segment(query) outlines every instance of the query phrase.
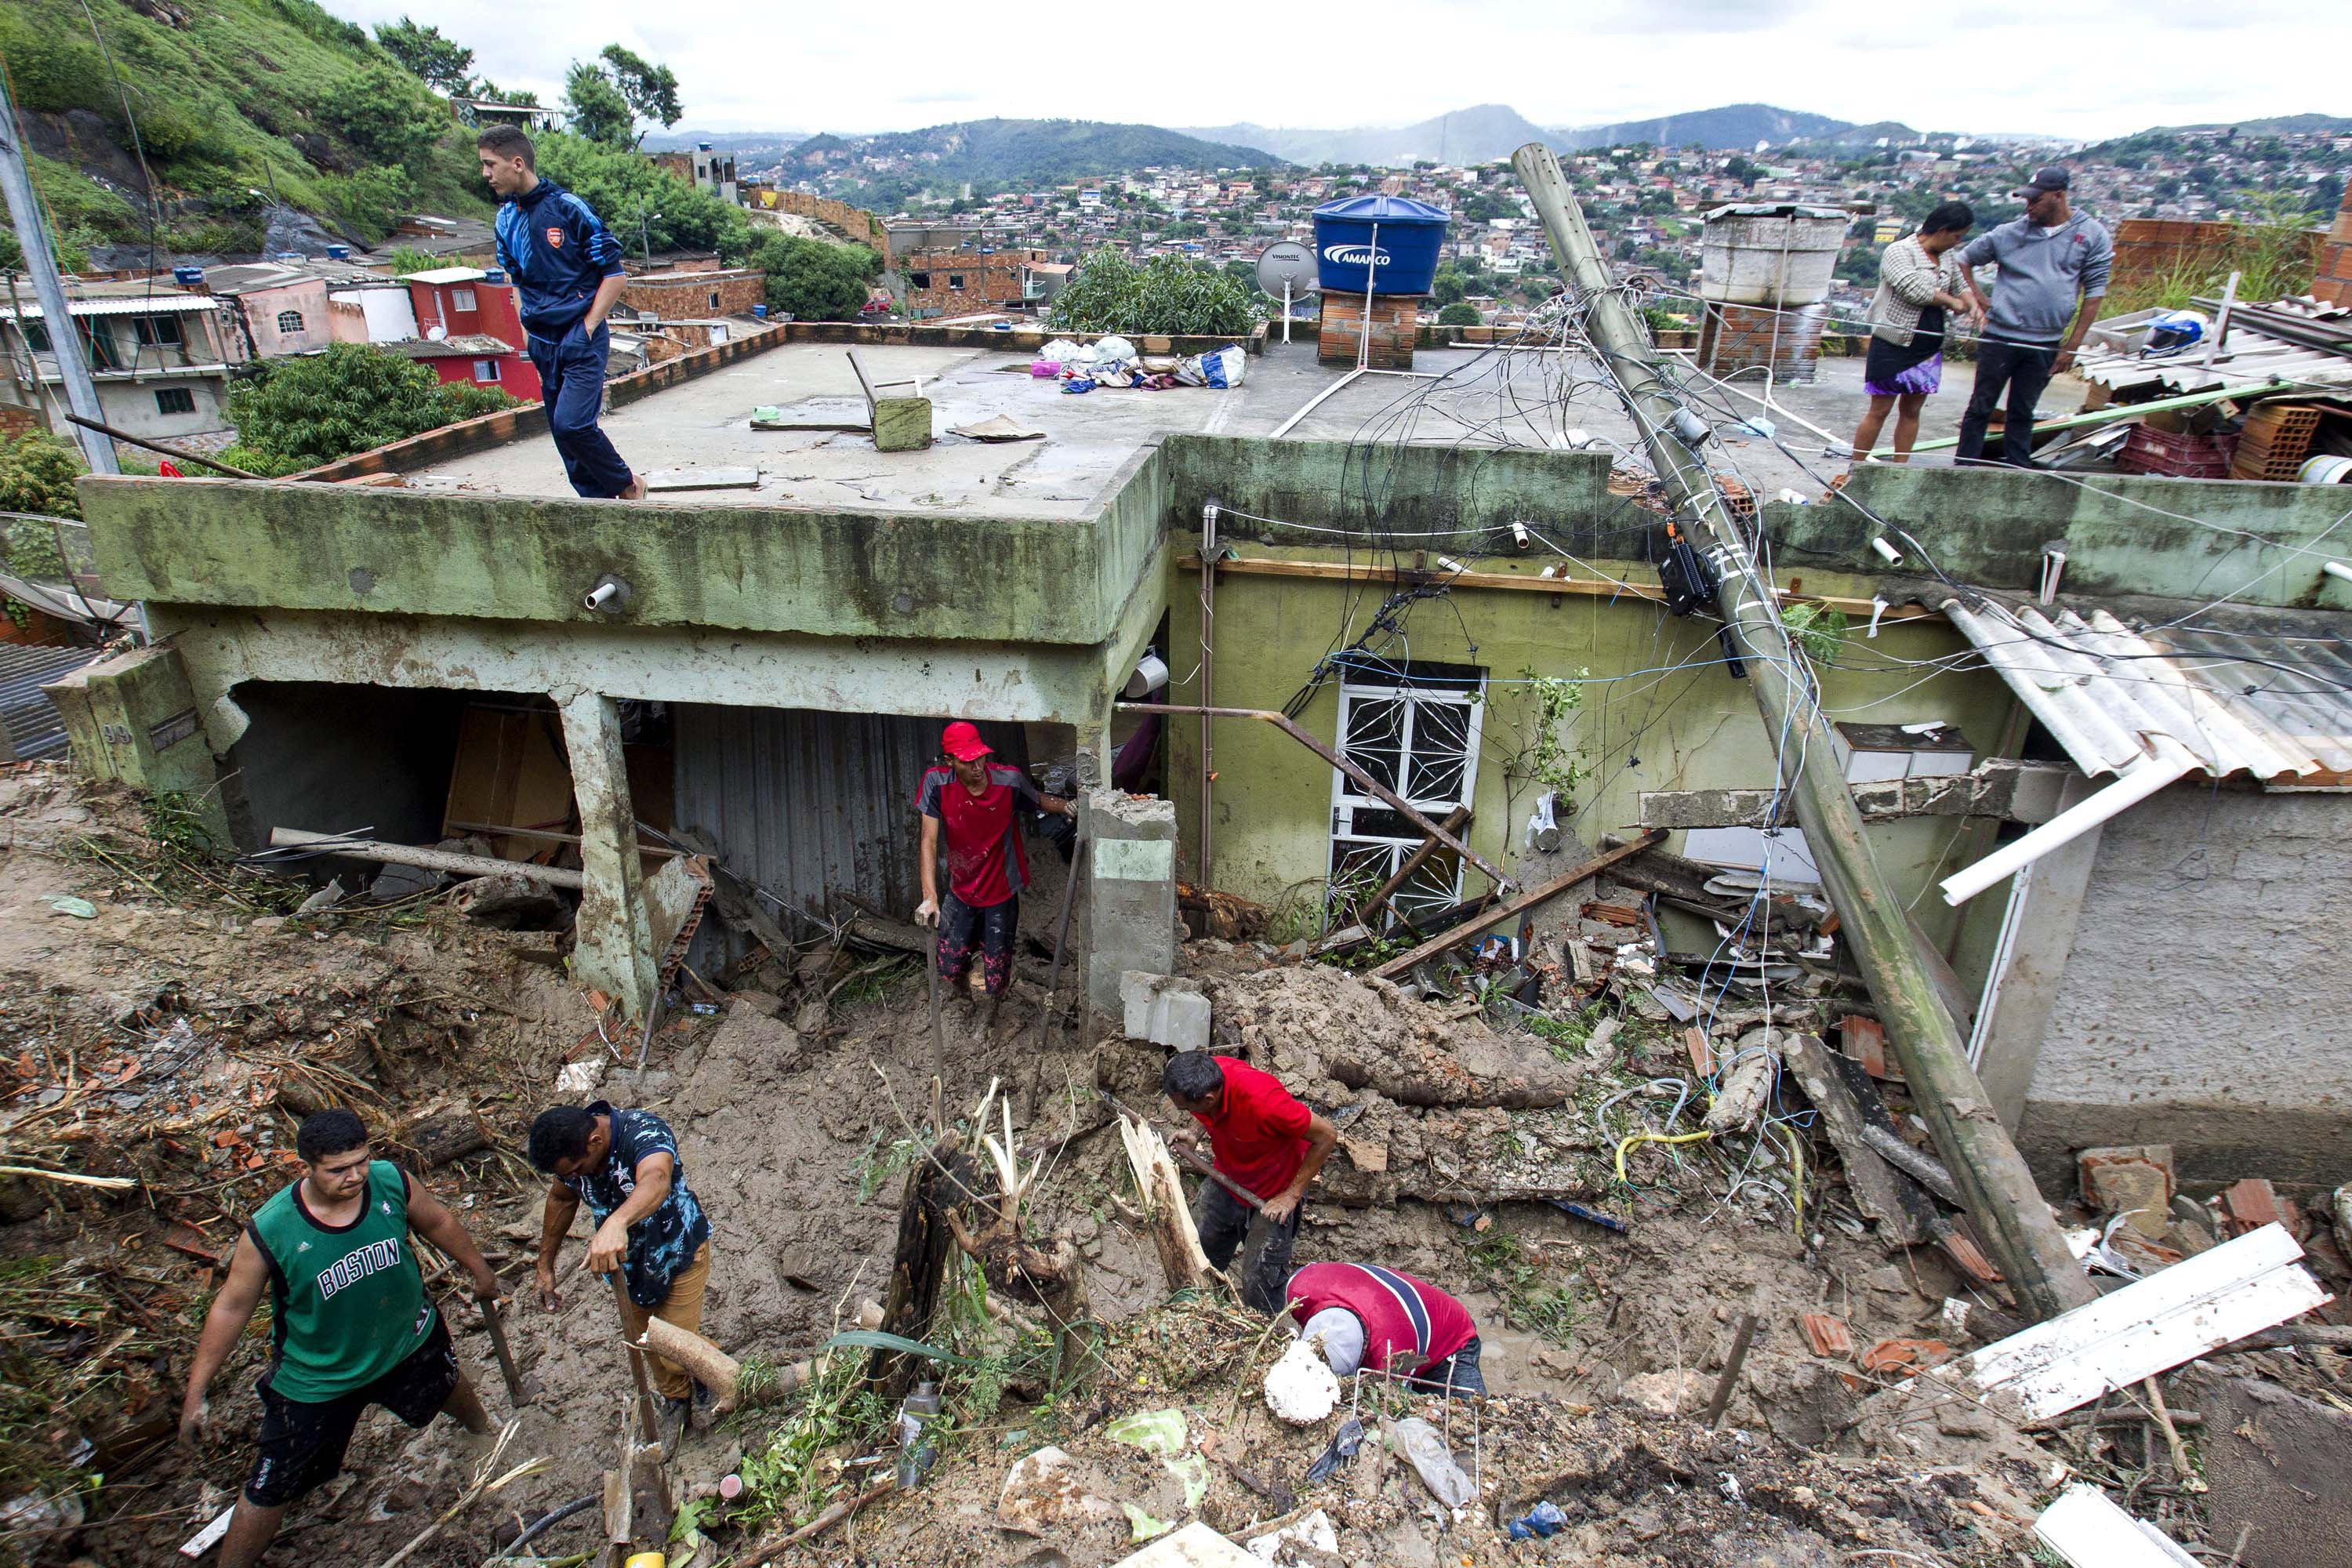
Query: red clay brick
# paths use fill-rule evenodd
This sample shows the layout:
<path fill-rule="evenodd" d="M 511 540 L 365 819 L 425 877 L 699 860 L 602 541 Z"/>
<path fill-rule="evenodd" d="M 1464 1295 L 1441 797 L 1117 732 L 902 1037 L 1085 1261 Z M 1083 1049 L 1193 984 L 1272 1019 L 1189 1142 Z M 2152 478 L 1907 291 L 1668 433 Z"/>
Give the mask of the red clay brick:
<path fill-rule="evenodd" d="M 1895 1374 L 1908 1377 L 1922 1368 L 1934 1365 L 1951 1355 L 1950 1347 L 1940 1340 L 1889 1339 L 1878 1342 L 1861 1357 L 1859 1364 L 1864 1372 L 1884 1375 Z"/>
<path fill-rule="evenodd" d="M 1827 1359 L 1849 1359 L 1853 1354 L 1853 1344 L 1846 1321 L 1833 1315 L 1810 1312 L 1800 1315 L 1799 1322 L 1815 1354 Z"/>

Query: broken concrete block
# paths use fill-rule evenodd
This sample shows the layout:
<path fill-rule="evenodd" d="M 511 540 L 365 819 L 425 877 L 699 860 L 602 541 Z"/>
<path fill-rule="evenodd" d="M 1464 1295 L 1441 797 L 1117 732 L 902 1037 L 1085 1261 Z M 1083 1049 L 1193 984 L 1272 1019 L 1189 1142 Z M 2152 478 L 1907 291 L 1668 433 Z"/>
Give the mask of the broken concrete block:
<path fill-rule="evenodd" d="M 2167 1145 L 2095 1147 L 2081 1151 L 2077 1157 L 2079 1184 L 2084 1203 L 2099 1213 L 2124 1215 L 2130 1227 L 2145 1238 L 2159 1238 L 2173 1222 L 2170 1206 L 2175 1189 L 2172 1149 Z"/>
<path fill-rule="evenodd" d="M 933 444 L 932 404 L 928 397 L 877 397 L 873 405 L 873 430 L 877 450 L 887 453 L 925 449 Z"/>
<path fill-rule="evenodd" d="M 2228 1379 L 2206 1400 L 2203 1436 L 2199 1446 L 2209 1486 L 2210 1541 L 2243 1542 L 2242 1562 L 2250 1565 L 2294 1563 L 2295 1568 L 2352 1568 L 2352 1512 L 2343 1502 L 2352 1492 L 2352 1416 L 2259 1380 Z"/>
<path fill-rule="evenodd" d="M 2296 1233 L 2299 1215 L 2291 1201 L 2281 1197 L 2268 1180 L 2246 1177 L 2219 1194 L 2227 1235 L 2236 1237 L 2271 1223 L 2279 1223 L 2291 1234 Z"/>
<path fill-rule="evenodd" d="M 1673 1415 L 1697 1408 L 1707 1395 L 1707 1382 L 1698 1371 L 1685 1368 L 1675 1371 L 1646 1373 L 1625 1380 L 1619 1389 L 1619 1397 L 1637 1407 L 1658 1415 Z"/>
<path fill-rule="evenodd" d="M 1124 1007 L 1125 1031 L 1129 1038 L 1146 1040 L 1181 1051 L 1207 1049 L 1210 1040 L 1212 1005 L 1194 982 L 1131 969 L 1120 975 L 1120 994 Z"/>

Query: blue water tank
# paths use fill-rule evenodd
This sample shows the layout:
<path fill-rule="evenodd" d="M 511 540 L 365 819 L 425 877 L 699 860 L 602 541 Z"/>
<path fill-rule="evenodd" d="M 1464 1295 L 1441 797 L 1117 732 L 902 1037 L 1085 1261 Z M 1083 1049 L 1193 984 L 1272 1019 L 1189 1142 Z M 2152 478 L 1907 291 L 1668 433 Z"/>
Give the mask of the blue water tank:
<path fill-rule="evenodd" d="M 203 283 L 203 270 L 201 267 L 190 265 L 183 265 L 173 268 L 173 274 L 175 283 L 183 287 L 193 287 Z"/>
<path fill-rule="evenodd" d="M 751 312 L 756 319 L 764 320 L 768 314 L 769 307 L 763 302 L 754 303 L 751 309 Z"/>
<path fill-rule="evenodd" d="M 1360 293 L 1419 295 L 1430 292 L 1451 216 L 1445 210 L 1402 196 L 1370 195 L 1328 203 L 1314 210 L 1319 286 L 1325 290 Z"/>
<path fill-rule="evenodd" d="M 344 245 L 331 244 L 327 247 L 327 258 L 333 260 L 345 260 L 351 257 L 351 247 Z"/>
<path fill-rule="evenodd" d="M 492 268 L 485 271 L 483 280 L 487 284 L 503 285 L 509 280 L 504 269 Z"/>

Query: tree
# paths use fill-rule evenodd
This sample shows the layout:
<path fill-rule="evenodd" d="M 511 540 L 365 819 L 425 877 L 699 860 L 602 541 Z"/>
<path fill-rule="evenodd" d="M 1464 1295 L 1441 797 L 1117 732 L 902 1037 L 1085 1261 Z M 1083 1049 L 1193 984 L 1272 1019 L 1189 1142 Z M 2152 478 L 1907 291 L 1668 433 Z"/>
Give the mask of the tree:
<path fill-rule="evenodd" d="M 567 72 L 565 100 L 568 129 L 575 135 L 610 148 L 629 148 L 635 146 L 634 120 L 628 102 L 604 70 L 590 62 L 574 62 Z"/>
<path fill-rule="evenodd" d="M 328 89 L 318 108 L 320 120 L 375 163 L 421 167 L 451 122 L 435 101 L 418 91 L 415 79 L 388 67 L 376 66 L 345 76 Z"/>
<path fill-rule="evenodd" d="M 1722 172 L 1727 177 L 1739 182 L 1743 186 L 1750 188 L 1763 176 L 1764 170 L 1744 155 L 1736 154 L 1725 162 Z"/>
<path fill-rule="evenodd" d="M 1482 324 L 1482 317 L 1476 308 L 1465 302 L 1457 301 L 1445 305 L 1437 317 L 1437 323 L 1442 326 L 1476 326 Z"/>
<path fill-rule="evenodd" d="M 649 61 L 615 43 L 603 48 L 597 61 L 573 62 L 566 77 L 566 98 L 571 128 L 574 132 L 612 146 L 635 148 L 643 139 L 635 124 L 642 119 L 668 128 L 683 117 L 677 79 L 670 68 Z"/>
<path fill-rule="evenodd" d="M 337 342 L 319 354 L 264 361 L 261 374 L 233 390 L 227 413 L 240 437 L 230 462 L 282 474 L 328 462 L 516 404 L 516 400 L 494 389 L 437 384 L 433 372 L 423 364 L 373 346 Z"/>
<path fill-rule="evenodd" d="M 79 518 L 75 481 L 86 468 L 76 447 L 46 432 L 35 431 L 11 439 L 0 438 L 0 511 Z M 13 563 L 17 544 L 12 534 L 9 557 Z"/>
<path fill-rule="evenodd" d="M 1459 271 L 1451 263 L 1439 267 L 1433 277 L 1432 293 L 1441 307 L 1449 307 L 1460 301 L 1468 290 Z"/>
<path fill-rule="evenodd" d="M 397 23 L 380 25 L 375 31 L 378 43 L 399 63 L 428 85 L 446 94 L 457 95 L 465 89 L 475 52 L 445 37 L 436 26 L 416 25 L 404 13 Z"/>
<path fill-rule="evenodd" d="M 799 321 L 857 321 L 879 266 L 879 257 L 864 247 L 837 244 L 793 235 L 773 234 L 762 240 L 751 257 L 751 264 L 767 275 L 767 302 L 772 311 L 788 313 Z"/>
<path fill-rule="evenodd" d="M 540 107 L 540 101 L 535 91 L 528 89 L 507 89 L 486 77 L 474 79 L 467 84 L 467 95 L 484 101 L 520 106 Z"/>

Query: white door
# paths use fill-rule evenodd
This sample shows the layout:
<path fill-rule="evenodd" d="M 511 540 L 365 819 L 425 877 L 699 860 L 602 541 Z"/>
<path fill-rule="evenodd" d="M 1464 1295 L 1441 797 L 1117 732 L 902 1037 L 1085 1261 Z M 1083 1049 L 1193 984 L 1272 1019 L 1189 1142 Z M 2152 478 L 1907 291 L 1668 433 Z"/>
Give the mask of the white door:
<path fill-rule="evenodd" d="M 1337 747 L 1345 757 L 1434 822 L 1470 800 L 1475 788 L 1484 703 L 1485 672 L 1465 667 L 1438 666 L 1354 674 L 1341 681 Z M 1386 881 L 1423 840 L 1410 819 L 1335 769 L 1329 875 L 1334 909 L 1363 899 Z M 1459 902 L 1463 867 L 1453 851 L 1441 849 L 1428 857 L 1390 902 L 1408 918 Z"/>

